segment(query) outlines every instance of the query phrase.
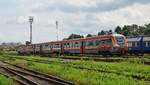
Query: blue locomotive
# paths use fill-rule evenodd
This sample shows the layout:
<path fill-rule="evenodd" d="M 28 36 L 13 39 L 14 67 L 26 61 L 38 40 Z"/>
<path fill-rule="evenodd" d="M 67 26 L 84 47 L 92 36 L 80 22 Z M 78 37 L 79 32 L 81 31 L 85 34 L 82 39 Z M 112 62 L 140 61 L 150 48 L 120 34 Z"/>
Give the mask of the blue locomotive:
<path fill-rule="evenodd" d="M 131 37 L 127 37 L 128 47 L 128 52 L 131 54 L 137 54 L 150 53 L 150 37 L 146 36 L 129 36 Z"/>

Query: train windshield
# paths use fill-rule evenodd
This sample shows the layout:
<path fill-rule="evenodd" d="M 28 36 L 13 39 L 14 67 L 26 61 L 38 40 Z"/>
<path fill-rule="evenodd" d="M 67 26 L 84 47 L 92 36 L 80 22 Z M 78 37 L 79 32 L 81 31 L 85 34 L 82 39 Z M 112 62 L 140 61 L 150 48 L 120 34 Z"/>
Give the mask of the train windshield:
<path fill-rule="evenodd" d="M 124 37 L 120 36 L 116 36 L 116 40 L 118 45 L 123 46 L 124 44 Z"/>
<path fill-rule="evenodd" d="M 105 38 L 107 39 L 102 39 L 98 42 L 100 42 L 100 45 L 107 44 L 108 45 L 112 45 L 112 39 L 110 38 Z"/>

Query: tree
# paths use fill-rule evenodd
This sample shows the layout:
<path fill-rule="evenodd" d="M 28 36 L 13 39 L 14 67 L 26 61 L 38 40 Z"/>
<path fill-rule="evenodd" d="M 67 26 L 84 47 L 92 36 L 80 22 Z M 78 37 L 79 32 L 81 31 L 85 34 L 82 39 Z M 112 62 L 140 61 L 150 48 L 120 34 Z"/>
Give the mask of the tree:
<path fill-rule="evenodd" d="M 139 35 L 144 35 L 146 31 L 146 27 L 144 26 L 139 26 L 139 30 L 138 31 Z"/>
<path fill-rule="evenodd" d="M 150 22 L 149 24 L 145 24 L 144 36 L 145 35 L 146 35 L 150 36 Z"/>
<path fill-rule="evenodd" d="M 100 31 L 102 32 L 98 32 L 98 35 L 105 35 L 107 33 L 103 30 Z"/>
<path fill-rule="evenodd" d="M 131 35 L 135 36 L 139 35 L 139 26 L 135 24 L 134 24 L 130 26 L 131 31 Z"/>
<path fill-rule="evenodd" d="M 89 34 L 85 37 L 92 37 L 94 35 Z"/>
<path fill-rule="evenodd" d="M 112 34 L 112 30 L 109 30 L 107 34 Z"/>
<path fill-rule="evenodd" d="M 84 38 L 84 36 L 76 34 L 72 34 L 66 39 L 73 39 L 80 38 Z"/>
<path fill-rule="evenodd" d="M 119 34 L 122 34 L 122 30 L 120 26 L 118 26 L 115 28 L 115 32 Z"/>
<path fill-rule="evenodd" d="M 122 34 L 126 36 L 129 36 L 131 34 L 129 28 L 129 26 L 125 25 L 122 29 Z"/>

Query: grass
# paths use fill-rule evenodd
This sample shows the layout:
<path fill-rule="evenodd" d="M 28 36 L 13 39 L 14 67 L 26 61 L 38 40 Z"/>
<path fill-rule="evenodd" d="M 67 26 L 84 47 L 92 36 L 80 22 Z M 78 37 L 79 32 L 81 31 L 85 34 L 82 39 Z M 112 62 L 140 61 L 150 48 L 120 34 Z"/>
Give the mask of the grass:
<path fill-rule="evenodd" d="M 46 64 L 34 62 L 24 60 L 20 60 L 16 59 L 16 60 L 11 62 L 11 63 L 21 66 L 27 67 L 31 69 L 36 70 L 50 74 L 56 75 L 67 80 L 70 80 L 76 82 L 80 84 L 89 85 L 143 85 L 141 84 L 145 85 L 144 81 L 140 80 L 141 81 L 134 80 L 133 78 L 120 75 L 117 75 L 113 73 L 104 73 L 93 71 L 84 70 L 72 68 L 73 67 L 67 67 L 63 65 L 59 64 L 60 65 L 56 64 Z"/>
<path fill-rule="evenodd" d="M 49 58 L 33 57 L 27 57 L 22 59 L 32 60 L 36 61 L 37 59 L 38 61 L 41 60 L 52 62 L 54 62 L 58 64 L 64 64 L 65 66 L 69 66 L 82 68 L 89 69 L 97 70 L 111 73 L 115 73 L 125 75 L 131 76 L 135 76 L 141 78 L 149 79 L 150 77 L 150 67 L 149 65 L 145 65 L 140 62 L 139 59 L 135 59 L 121 62 L 117 63 L 119 62 L 107 63 L 109 62 L 96 62 L 91 60 L 89 61 L 80 60 L 76 61 L 69 62 L 63 63 L 61 63 L 62 59 L 56 58 Z M 139 61 L 136 61 L 137 60 Z"/>
<path fill-rule="evenodd" d="M 0 74 L 0 85 L 14 85 L 13 82 L 13 80 L 5 77 L 6 76 L 4 76 Z"/>
<path fill-rule="evenodd" d="M 61 62 L 64 60 L 60 58 L 45 58 L 38 56 L 17 56 L 13 55 L 13 57 L 10 55 L 1 55 L 4 57 L 0 57 L 0 60 L 7 61 L 17 65 L 26 67 L 31 69 L 40 71 L 46 73 L 58 76 L 67 80 L 69 80 L 80 84 L 89 85 L 146 85 L 145 81 L 144 80 L 150 79 L 150 66 L 148 65 L 143 64 L 143 62 L 149 62 L 150 60 L 149 58 L 132 58 L 124 59 L 123 61 L 119 62 L 97 62 L 92 60 L 92 59 L 87 61 L 81 60 L 74 61 L 68 62 Z M 36 62 L 34 61 L 38 60 L 50 62 L 49 64 Z M 132 76 L 136 77 L 141 78 L 141 80 L 137 80 Z M 83 69 L 78 69 L 80 68 L 85 68 Z M 87 69 L 91 69 L 92 70 L 87 70 Z M 29 61 L 26 60 L 31 60 Z"/>
<path fill-rule="evenodd" d="M 142 63 L 138 63 L 140 62 L 135 60 L 137 59 L 134 60 L 134 59 L 131 61 L 115 62 L 111 63 L 113 62 L 109 63 L 111 62 L 99 62 L 91 61 L 93 60 L 87 61 L 81 60 L 62 63 L 62 59 L 56 58 L 49 58 L 33 57 L 14 57 L 20 59 L 24 59 L 34 61 L 38 61 L 36 60 L 41 61 L 48 61 L 49 65 L 51 63 L 56 64 L 60 65 L 59 64 L 69 67 L 80 68 L 85 69 L 89 69 L 95 71 L 110 73 L 113 73 L 126 76 L 134 77 L 142 79 L 150 79 L 150 67 L 149 65 L 145 65 Z M 10 60 L 15 60 L 11 57 L 9 57 Z M 4 60 L 6 59 L 1 59 Z"/>
<path fill-rule="evenodd" d="M 136 76 L 140 78 L 141 78 L 149 79 L 150 77 L 150 66 L 148 65 L 133 63 L 124 62 L 114 63 L 103 62 L 87 61 L 75 61 L 71 63 L 68 64 L 72 64 L 72 65 L 77 67 L 84 68 L 92 69 L 106 72 L 116 73 L 124 75 L 132 76 Z"/>

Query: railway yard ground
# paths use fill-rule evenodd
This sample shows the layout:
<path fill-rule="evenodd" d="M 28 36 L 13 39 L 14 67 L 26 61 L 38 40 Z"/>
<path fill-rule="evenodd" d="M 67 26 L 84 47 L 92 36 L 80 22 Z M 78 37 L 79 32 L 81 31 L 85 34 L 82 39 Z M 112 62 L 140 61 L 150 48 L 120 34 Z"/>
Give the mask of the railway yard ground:
<path fill-rule="evenodd" d="M 0 85 L 62 85 L 92 85 L 150 85 L 150 59 L 149 55 L 140 57 L 141 58 L 134 56 L 128 56 L 128 58 L 114 57 L 109 58 L 111 57 L 104 58 L 106 57 L 100 58 L 94 57 L 83 57 L 71 56 L 43 57 L 37 55 L 21 56 L 16 54 L 12 54 L 4 53 L 0 55 Z"/>

